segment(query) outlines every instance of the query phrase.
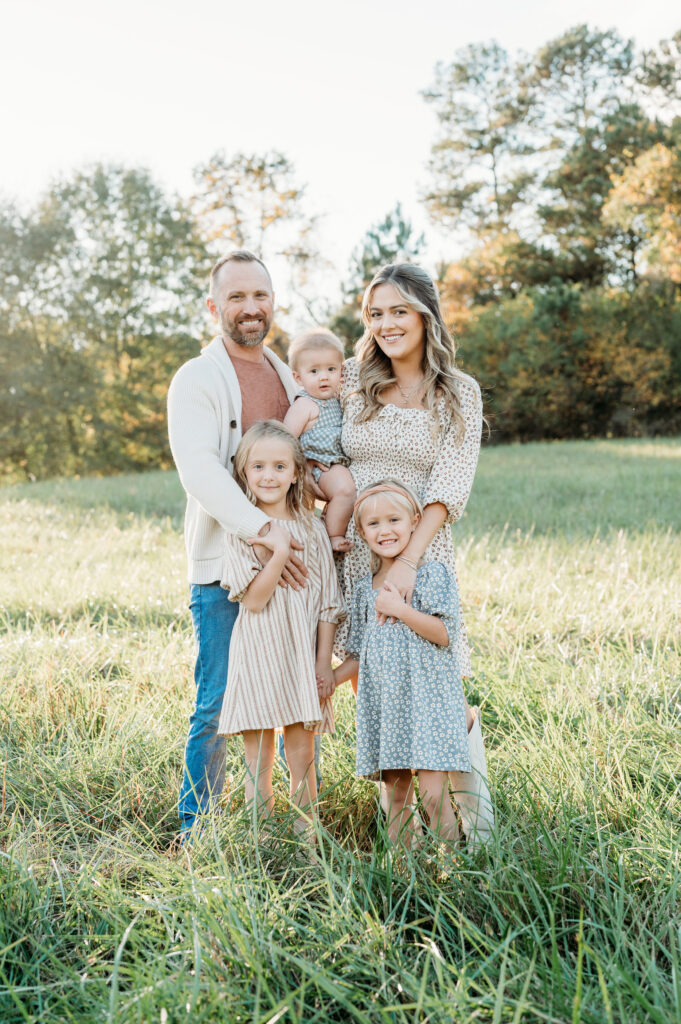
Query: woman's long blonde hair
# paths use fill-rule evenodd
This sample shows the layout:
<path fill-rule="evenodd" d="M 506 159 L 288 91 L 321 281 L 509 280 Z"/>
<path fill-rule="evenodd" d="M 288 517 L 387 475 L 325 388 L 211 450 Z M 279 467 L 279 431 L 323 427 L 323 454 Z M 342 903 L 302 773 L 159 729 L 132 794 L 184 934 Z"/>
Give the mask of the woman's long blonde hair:
<path fill-rule="evenodd" d="M 283 441 L 289 445 L 293 455 L 296 472 L 296 480 L 290 487 L 286 497 L 287 508 L 291 515 L 296 517 L 309 514 L 314 506 L 314 498 L 306 483 L 307 462 L 298 438 L 279 421 L 270 419 L 258 422 L 249 428 L 243 436 L 236 450 L 234 462 L 234 478 L 249 500 L 256 505 L 256 499 L 247 482 L 245 469 L 249 454 L 255 443 L 268 438 Z"/>
<path fill-rule="evenodd" d="M 406 304 L 421 315 L 425 331 L 425 346 L 422 367 L 424 373 L 425 407 L 430 411 L 436 432 L 440 427 L 438 401 L 443 396 L 451 408 L 455 427 L 459 440 L 463 439 L 465 428 L 461 412 L 460 383 L 466 376 L 455 367 L 456 346 L 442 318 L 437 287 L 428 274 L 421 268 L 408 263 L 386 265 L 379 269 L 365 291 L 362 307 L 362 317 L 365 327 L 364 334 L 357 344 L 356 353 L 359 366 L 359 385 L 357 392 L 364 398 L 365 408 L 357 417 L 358 423 L 375 417 L 382 407 L 379 396 L 396 381 L 390 359 L 380 349 L 371 330 L 370 321 L 370 305 L 375 288 L 383 283 L 394 286 Z"/>

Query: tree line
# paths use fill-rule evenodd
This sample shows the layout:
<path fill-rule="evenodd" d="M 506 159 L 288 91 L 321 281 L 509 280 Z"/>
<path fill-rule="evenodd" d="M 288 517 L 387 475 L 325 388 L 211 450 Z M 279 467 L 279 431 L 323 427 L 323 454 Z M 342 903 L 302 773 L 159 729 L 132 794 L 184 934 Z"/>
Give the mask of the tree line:
<path fill-rule="evenodd" d="M 614 31 L 602 32 L 581 24 L 529 55 L 512 55 L 495 43 L 470 45 L 435 68 L 433 83 L 422 93 L 439 123 L 421 196 L 433 224 L 450 235 L 466 256 L 436 268 L 447 320 L 456 335 L 461 367 L 481 380 L 494 440 L 672 433 L 681 431 L 681 33 L 640 54 Z M 231 244 L 248 247 L 286 267 L 288 290 L 317 322 L 328 323 L 351 347 L 361 332 L 360 298 L 377 265 L 399 259 L 418 260 L 426 245 L 397 206 L 370 227 L 353 254 L 337 309 L 324 304 L 315 286 L 315 271 L 322 263 L 303 184 L 285 154 L 216 154 L 195 170 L 195 192 L 189 199 L 167 194 L 146 170 L 107 165 L 90 168 L 53 185 L 27 213 L 9 201 L 0 207 L 0 478 L 11 479 L 142 469 L 170 464 L 165 422 L 165 393 L 174 369 L 197 351 L 207 274 L 215 254 Z M 271 343 L 285 354 L 287 333 L 277 324 Z"/>

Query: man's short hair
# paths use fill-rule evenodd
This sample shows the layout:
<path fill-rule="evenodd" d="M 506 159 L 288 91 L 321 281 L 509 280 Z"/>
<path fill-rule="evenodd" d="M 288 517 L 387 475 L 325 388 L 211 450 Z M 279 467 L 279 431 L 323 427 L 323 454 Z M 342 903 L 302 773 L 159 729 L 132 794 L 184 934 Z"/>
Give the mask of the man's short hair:
<path fill-rule="evenodd" d="M 211 271 L 209 281 L 209 292 L 211 297 L 215 302 L 216 294 L 216 279 L 222 267 L 229 262 L 239 262 L 243 263 L 254 262 L 259 264 L 265 272 L 270 282 L 270 288 L 272 288 L 272 282 L 270 274 L 266 266 L 262 260 L 253 253 L 246 249 L 242 249 L 231 252 L 220 257 L 214 265 Z"/>

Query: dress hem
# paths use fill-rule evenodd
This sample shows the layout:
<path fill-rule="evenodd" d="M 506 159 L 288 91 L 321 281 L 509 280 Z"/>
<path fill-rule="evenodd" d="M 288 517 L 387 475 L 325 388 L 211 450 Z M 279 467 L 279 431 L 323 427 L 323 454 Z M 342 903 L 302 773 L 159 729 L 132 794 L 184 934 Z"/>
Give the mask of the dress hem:
<path fill-rule="evenodd" d="M 459 765 L 454 765 L 447 767 L 427 765 L 407 765 L 387 766 L 367 772 L 362 772 L 356 771 L 355 775 L 359 779 L 366 779 L 372 781 L 380 781 L 382 777 L 382 773 L 386 771 L 408 771 L 417 772 L 420 770 L 448 772 L 455 771 L 469 773 L 473 770 L 469 760 L 468 767 L 464 768 Z"/>
<path fill-rule="evenodd" d="M 230 737 L 240 735 L 243 731 L 264 730 L 280 730 L 287 726 L 295 724 L 302 723 L 306 731 L 322 734 L 332 734 L 336 729 L 324 728 L 324 719 L 314 719 L 304 720 L 300 718 L 294 718 L 289 721 L 283 721 L 279 718 L 276 723 L 272 724 L 271 720 L 264 724 L 261 722 L 257 724 L 248 723 L 234 727 L 230 727 L 229 731 L 223 731 L 218 728 L 217 735 L 225 737 Z"/>

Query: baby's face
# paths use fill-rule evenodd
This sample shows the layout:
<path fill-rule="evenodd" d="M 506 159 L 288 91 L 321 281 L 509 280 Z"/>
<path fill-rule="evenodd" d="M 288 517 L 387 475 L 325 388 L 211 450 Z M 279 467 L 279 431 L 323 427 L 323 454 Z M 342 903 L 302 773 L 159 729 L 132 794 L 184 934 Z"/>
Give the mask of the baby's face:
<path fill-rule="evenodd" d="M 334 348 L 322 348 L 303 352 L 299 355 L 297 368 L 293 373 L 294 378 L 307 392 L 311 396 L 321 400 L 336 397 L 339 391 L 342 362 L 342 357 Z"/>

